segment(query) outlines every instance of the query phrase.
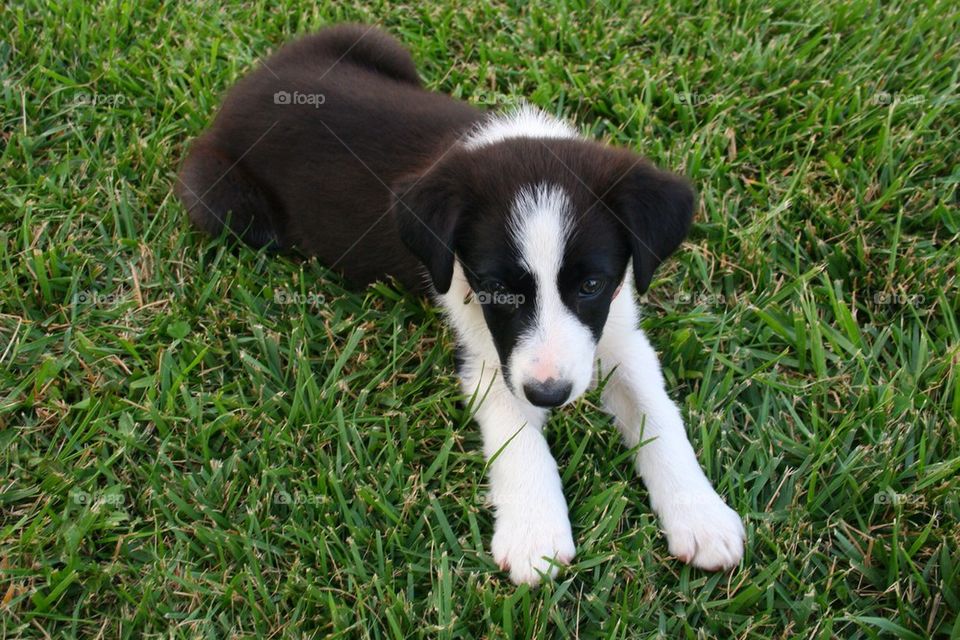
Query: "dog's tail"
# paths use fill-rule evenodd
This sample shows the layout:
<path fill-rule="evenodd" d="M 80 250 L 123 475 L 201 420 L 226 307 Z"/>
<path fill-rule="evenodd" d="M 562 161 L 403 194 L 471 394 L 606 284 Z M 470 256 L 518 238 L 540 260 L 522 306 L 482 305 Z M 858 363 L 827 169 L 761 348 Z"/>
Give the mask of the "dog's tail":
<path fill-rule="evenodd" d="M 282 210 L 274 197 L 238 162 L 225 155 L 209 140 L 200 137 L 193 145 L 178 175 L 174 191 L 187 210 L 191 221 L 197 228 L 213 236 L 229 234 L 256 248 L 283 249 Z"/>

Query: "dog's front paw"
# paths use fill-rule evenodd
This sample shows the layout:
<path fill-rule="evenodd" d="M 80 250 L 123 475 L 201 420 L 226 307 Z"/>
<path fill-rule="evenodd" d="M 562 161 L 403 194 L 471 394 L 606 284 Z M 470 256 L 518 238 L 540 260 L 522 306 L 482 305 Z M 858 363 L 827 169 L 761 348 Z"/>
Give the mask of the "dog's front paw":
<path fill-rule="evenodd" d="M 736 566 L 742 558 L 744 550 L 745 531 L 740 516 L 725 504 L 721 497 L 711 490 L 676 496 L 660 512 L 661 522 L 667 539 L 670 553 L 681 560 L 696 567 L 712 571 L 725 570 Z"/>
<path fill-rule="evenodd" d="M 569 520 L 567 515 L 542 516 L 532 509 L 525 513 L 499 514 L 496 519 L 495 528 L 491 549 L 494 559 L 502 569 L 509 572 L 511 580 L 517 585 L 524 584 L 536 586 L 544 575 L 555 578 L 559 565 L 568 565 L 576 553 Z"/>

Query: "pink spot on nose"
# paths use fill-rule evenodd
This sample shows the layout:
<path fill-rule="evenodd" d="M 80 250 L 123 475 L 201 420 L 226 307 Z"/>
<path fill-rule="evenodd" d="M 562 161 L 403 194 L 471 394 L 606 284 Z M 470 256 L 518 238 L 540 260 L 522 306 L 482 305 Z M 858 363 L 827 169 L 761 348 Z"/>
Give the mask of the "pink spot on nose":
<path fill-rule="evenodd" d="M 554 378 L 558 378 L 558 372 L 554 362 L 551 358 L 538 358 L 533 361 L 529 374 L 532 379 L 539 382 L 544 382 L 549 379 Z"/>

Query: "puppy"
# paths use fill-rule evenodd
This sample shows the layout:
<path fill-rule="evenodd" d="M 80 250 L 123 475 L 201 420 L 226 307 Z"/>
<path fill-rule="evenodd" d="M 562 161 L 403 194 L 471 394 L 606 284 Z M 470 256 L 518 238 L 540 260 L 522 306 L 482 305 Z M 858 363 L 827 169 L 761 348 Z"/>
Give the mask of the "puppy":
<path fill-rule="evenodd" d="M 635 462 L 675 557 L 710 571 L 729 568 L 741 561 L 745 533 L 739 516 L 717 495 L 698 464 L 679 411 L 666 392 L 657 356 L 639 326 L 635 295 L 647 291 L 657 266 L 680 245 L 690 226 L 696 198 L 687 181 L 659 169 L 629 151 L 586 140 L 571 126 L 530 106 L 497 116 L 423 88 L 410 54 L 386 34 L 370 26 L 344 25 L 330 28 L 285 46 L 232 89 L 211 126 L 192 146 L 179 174 L 176 190 L 195 226 L 211 234 L 229 234 L 253 246 L 313 255 L 358 287 L 391 277 L 412 291 L 429 293 L 442 306 L 456 336 L 458 369 L 463 393 L 477 399 L 476 413 L 489 463 L 489 496 L 496 513 L 491 554 L 515 583 L 535 584 L 575 558 L 575 546 L 558 470 L 542 432 L 550 410 L 572 402 L 600 379 L 607 379 L 601 398 L 628 447 L 637 447 Z"/>

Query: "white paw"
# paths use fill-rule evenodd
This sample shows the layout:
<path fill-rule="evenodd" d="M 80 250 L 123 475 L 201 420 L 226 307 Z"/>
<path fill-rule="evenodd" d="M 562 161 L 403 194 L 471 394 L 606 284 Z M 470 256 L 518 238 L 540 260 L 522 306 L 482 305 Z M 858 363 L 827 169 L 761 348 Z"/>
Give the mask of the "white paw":
<path fill-rule="evenodd" d="M 693 492 L 671 497 L 670 502 L 658 511 L 667 540 L 670 553 L 679 559 L 696 567 L 711 571 L 726 570 L 738 565 L 744 553 L 745 532 L 741 519 L 713 490 Z"/>
<path fill-rule="evenodd" d="M 558 571 L 558 565 L 568 565 L 576 552 L 568 517 L 565 511 L 562 515 L 544 516 L 532 508 L 526 513 L 498 514 L 491 546 L 492 555 L 501 569 L 508 571 L 511 579 L 516 585 L 525 584 L 536 586 L 544 575 L 554 578 Z"/>

